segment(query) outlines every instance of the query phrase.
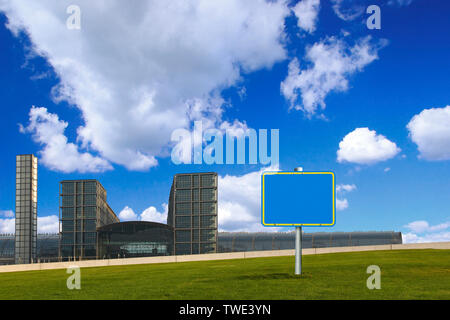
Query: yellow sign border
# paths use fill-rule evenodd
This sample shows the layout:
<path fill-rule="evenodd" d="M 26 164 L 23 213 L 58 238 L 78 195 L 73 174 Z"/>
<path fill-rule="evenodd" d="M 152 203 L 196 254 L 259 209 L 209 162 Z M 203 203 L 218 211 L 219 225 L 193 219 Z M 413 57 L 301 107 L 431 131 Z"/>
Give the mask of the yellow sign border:
<path fill-rule="evenodd" d="M 265 226 L 334 226 L 335 224 L 335 218 L 336 212 L 335 203 L 336 205 L 335 198 L 335 176 L 334 172 L 304 172 L 298 171 L 300 172 L 264 172 L 262 175 L 262 224 Z M 330 224 L 266 224 L 265 221 L 264 216 L 265 210 L 264 206 L 265 202 L 264 195 L 265 193 L 264 188 L 265 186 L 264 181 L 265 175 L 274 175 L 277 174 L 330 174 L 332 175 L 333 183 L 333 222 Z"/>

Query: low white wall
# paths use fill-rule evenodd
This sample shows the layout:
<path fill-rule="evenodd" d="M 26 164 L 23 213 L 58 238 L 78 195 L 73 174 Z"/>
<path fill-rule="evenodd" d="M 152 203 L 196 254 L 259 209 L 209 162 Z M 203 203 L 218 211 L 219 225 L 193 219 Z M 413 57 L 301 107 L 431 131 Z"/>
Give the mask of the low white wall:
<path fill-rule="evenodd" d="M 234 259 L 241 259 L 265 257 L 287 256 L 291 256 L 295 255 L 295 250 L 283 250 L 261 251 L 243 252 L 223 253 L 194 255 L 172 256 L 154 257 L 134 258 L 120 259 L 98 260 L 75 261 L 67 262 L 45 263 L 14 265 L 0 266 L 0 273 L 11 272 L 48 270 L 59 269 L 65 269 L 71 266 L 77 266 L 81 268 L 126 265 L 151 264 L 158 263 L 172 263 L 198 261 L 225 260 Z M 324 248 L 310 248 L 301 250 L 303 255 L 324 254 L 328 253 L 351 252 L 365 251 L 388 250 L 423 249 L 450 249 L 450 242 L 439 242 L 435 243 L 429 243 L 407 244 L 389 245 L 367 246 L 338 247 Z"/>

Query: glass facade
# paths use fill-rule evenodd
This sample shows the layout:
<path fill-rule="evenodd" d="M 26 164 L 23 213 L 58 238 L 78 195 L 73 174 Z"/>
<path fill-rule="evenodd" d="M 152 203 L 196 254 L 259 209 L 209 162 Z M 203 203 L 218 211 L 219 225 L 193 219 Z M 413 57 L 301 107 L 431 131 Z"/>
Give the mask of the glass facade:
<path fill-rule="evenodd" d="M 98 229 L 99 258 L 107 257 L 114 258 L 120 257 L 164 255 L 166 252 L 172 254 L 173 250 L 173 229 L 169 226 L 156 223 L 140 222 L 125 222 L 102 227 Z M 295 249 L 295 232 L 271 233 L 238 233 L 218 232 L 218 252 L 228 252 L 274 250 Z M 387 231 L 385 232 L 343 232 L 321 233 L 304 233 L 302 237 L 302 248 L 316 248 L 371 245 L 402 244 L 402 232 Z M 59 234 L 37 234 L 37 259 L 41 261 L 57 261 L 59 238 Z M 0 264 L 14 264 L 14 234 L 0 234 Z"/>
<path fill-rule="evenodd" d="M 37 226 L 37 158 L 33 155 L 18 155 L 16 158 L 16 201 L 15 210 L 16 214 L 15 219 L 15 264 L 26 264 L 31 263 L 35 260 L 36 256 Z"/>
<path fill-rule="evenodd" d="M 169 199 L 169 208 L 167 224 L 174 228 L 174 249 L 176 255 L 212 253 L 217 253 L 217 173 L 193 173 L 191 174 L 178 174 L 174 177 Z"/>
<path fill-rule="evenodd" d="M 106 225 L 119 222 L 119 220 L 107 203 L 106 191 L 98 181 L 94 180 L 72 180 L 60 182 L 60 231 L 61 235 L 60 246 L 60 254 L 63 259 L 93 259 L 97 258 L 97 228 Z"/>
<path fill-rule="evenodd" d="M 387 232 L 334 232 L 328 233 L 324 232 L 316 233 L 304 233 L 302 236 L 302 248 L 308 248 L 345 247 L 350 246 L 382 245 L 389 244 L 402 244 L 402 236 L 401 232 L 385 231 Z M 219 233 L 219 245 L 218 252 L 231 252 L 254 251 L 274 250 L 295 249 L 295 232 L 265 233 L 241 233 L 237 232 L 235 233 Z"/>
<path fill-rule="evenodd" d="M 98 229 L 98 256 L 102 259 L 141 257 L 158 256 L 165 256 L 173 254 L 173 228 L 167 225 L 158 223 L 150 222 L 138 221 L 136 222 L 127 222 L 117 223 L 105 226 Z"/>

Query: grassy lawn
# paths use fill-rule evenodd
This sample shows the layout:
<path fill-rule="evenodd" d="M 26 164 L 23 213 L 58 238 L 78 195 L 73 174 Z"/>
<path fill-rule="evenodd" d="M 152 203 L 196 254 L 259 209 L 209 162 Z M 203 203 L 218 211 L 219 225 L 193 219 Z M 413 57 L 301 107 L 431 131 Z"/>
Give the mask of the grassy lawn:
<path fill-rule="evenodd" d="M 0 299 L 270 299 L 450 299 L 450 250 L 406 250 L 402 251 L 384 251 L 343 253 L 303 256 L 303 276 L 294 276 L 294 257 L 279 257 L 215 261 L 90 268 L 81 269 L 81 290 L 68 290 L 66 286 L 68 275 L 65 270 L 38 271 L 10 273 L 0 273 Z M 366 286 L 367 275 L 366 268 L 370 265 L 378 265 L 381 269 L 381 290 L 369 290 Z"/>

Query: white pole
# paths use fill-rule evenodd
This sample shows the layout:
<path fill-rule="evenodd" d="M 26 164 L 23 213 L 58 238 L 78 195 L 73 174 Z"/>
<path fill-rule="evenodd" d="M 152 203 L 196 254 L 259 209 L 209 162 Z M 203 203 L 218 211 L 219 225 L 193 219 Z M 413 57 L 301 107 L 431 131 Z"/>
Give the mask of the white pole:
<path fill-rule="evenodd" d="M 301 275 L 302 271 L 302 227 L 296 227 L 295 251 L 295 274 L 297 275 Z M 303 171 L 303 167 L 298 167 L 293 170 L 295 171 L 299 171 L 299 172 Z"/>

